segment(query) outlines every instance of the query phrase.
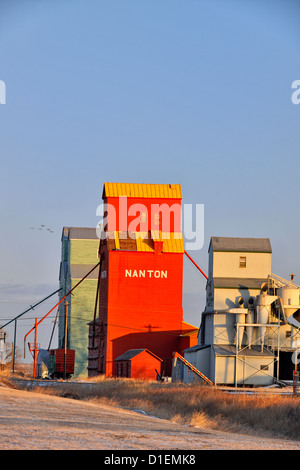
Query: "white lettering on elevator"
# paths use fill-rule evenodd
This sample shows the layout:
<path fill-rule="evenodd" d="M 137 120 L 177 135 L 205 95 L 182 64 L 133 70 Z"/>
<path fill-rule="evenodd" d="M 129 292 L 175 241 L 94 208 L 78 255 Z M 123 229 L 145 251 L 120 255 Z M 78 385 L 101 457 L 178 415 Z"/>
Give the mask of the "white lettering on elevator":
<path fill-rule="evenodd" d="M 135 278 L 133 277 L 142 278 L 167 278 L 167 270 L 163 271 L 164 270 L 147 270 L 125 269 L 125 277 Z"/>

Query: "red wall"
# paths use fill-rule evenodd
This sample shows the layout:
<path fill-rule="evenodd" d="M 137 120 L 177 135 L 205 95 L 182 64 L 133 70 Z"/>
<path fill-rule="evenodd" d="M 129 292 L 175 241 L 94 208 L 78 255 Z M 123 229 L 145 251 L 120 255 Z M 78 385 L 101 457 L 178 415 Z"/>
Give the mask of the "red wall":
<path fill-rule="evenodd" d="M 126 377 L 135 378 L 156 380 L 157 376 L 156 369 L 160 375 L 161 373 L 161 361 L 157 358 L 150 354 L 146 351 L 143 351 L 129 360 L 123 361 L 117 361 L 115 365 L 116 371 L 116 375 L 119 377 Z"/>
<path fill-rule="evenodd" d="M 133 308 L 140 311 L 140 315 L 136 316 L 135 321 L 142 322 L 146 311 L 151 311 L 155 315 L 154 309 L 169 314 L 160 319 L 160 325 L 164 325 L 170 327 L 169 321 L 174 321 L 174 307 L 180 315 L 176 315 L 179 323 L 182 319 L 182 291 L 183 269 L 183 254 L 179 253 L 164 253 L 161 255 L 156 255 L 152 252 L 124 251 L 111 251 L 109 254 L 109 282 L 108 301 L 109 307 L 119 308 L 123 310 L 124 306 L 128 309 Z"/>
<path fill-rule="evenodd" d="M 165 253 L 159 256 L 153 253 L 141 252 L 109 251 L 108 276 L 107 341 L 106 356 L 106 375 L 114 375 L 114 359 L 129 349 L 146 348 L 150 350 L 164 361 L 168 368 L 166 372 L 170 372 L 172 353 L 178 350 L 179 336 L 181 332 L 183 315 L 182 306 L 182 274 L 183 254 Z M 126 277 L 126 270 L 139 273 L 144 270 L 153 272 L 146 272 L 145 277 Z M 166 273 L 166 278 L 154 277 L 154 273 L 162 272 Z"/>
<path fill-rule="evenodd" d="M 161 371 L 161 362 L 156 358 L 147 352 L 145 350 L 139 354 L 131 359 L 131 378 L 153 379 L 155 380 L 157 376 L 155 369 L 160 373 Z"/>
<path fill-rule="evenodd" d="M 158 198 L 126 198 L 110 197 L 103 201 L 114 208 L 114 210 L 108 211 L 106 229 L 109 231 L 133 231 L 145 231 L 158 229 L 162 229 L 167 232 L 181 232 L 181 215 L 180 211 L 181 203 L 181 199 L 170 199 L 166 198 L 162 199 Z M 148 215 L 147 221 L 137 226 L 137 219 L 140 215 L 140 213 L 137 209 L 141 204 L 145 207 Z M 154 213 L 158 211 L 157 205 L 159 205 L 163 213 L 160 217 L 159 225 L 154 226 L 155 218 Z M 162 227 L 163 217 L 170 220 L 170 228 Z M 174 209 L 170 213 L 170 218 L 169 215 L 169 211 L 165 209 L 168 207 Z M 131 222 L 133 224 L 130 229 Z M 120 216 L 120 211 L 122 215 Z"/>

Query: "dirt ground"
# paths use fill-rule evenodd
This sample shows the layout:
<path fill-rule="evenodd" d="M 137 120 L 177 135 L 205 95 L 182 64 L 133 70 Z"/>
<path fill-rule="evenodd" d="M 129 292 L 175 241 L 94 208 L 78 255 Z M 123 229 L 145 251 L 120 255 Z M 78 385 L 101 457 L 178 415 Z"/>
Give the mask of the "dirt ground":
<path fill-rule="evenodd" d="M 205 450 L 300 450 L 300 441 L 293 441 L 274 439 L 220 432 L 181 425 L 132 411 L 70 399 L 13 389 L 0 385 L 0 450 L 156 450 Z"/>

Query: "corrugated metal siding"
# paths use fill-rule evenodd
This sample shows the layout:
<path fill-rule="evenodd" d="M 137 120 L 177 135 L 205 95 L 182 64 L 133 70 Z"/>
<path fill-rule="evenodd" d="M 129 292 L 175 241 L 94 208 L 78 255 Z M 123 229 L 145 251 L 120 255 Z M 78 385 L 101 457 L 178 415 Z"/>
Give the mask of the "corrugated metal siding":
<path fill-rule="evenodd" d="M 71 239 L 81 239 L 79 240 L 88 239 L 98 239 L 97 233 L 96 231 L 96 227 L 92 228 L 75 227 L 71 227 L 67 228 L 65 226 L 64 230 L 68 230 L 70 240 Z"/>
<path fill-rule="evenodd" d="M 108 295 L 106 302 L 100 291 L 100 322 L 104 321 L 108 328 L 104 327 L 105 341 L 105 372 L 107 376 L 114 375 L 113 360 L 126 351 L 133 349 L 147 348 L 163 360 L 167 375 L 171 374 L 172 353 L 178 350 L 183 318 L 182 305 L 182 275 L 183 253 L 176 254 L 168 253 L 161 255 L 150 252 L 122 251 L 106 251 L 105 257 L 108 261 L 109 267 L 106 278 L 101 278 L 100 289 L 103 281 L 106 281 Z M 168 274 L 164 276 L 155 276 L 155 272 Z M 104 244 L 103 251 L 108 249 Z M 145 274 L 140 276 L 140 271 Z M 138 277 L 133 274 L 138 272 Z"/>
<path fill-rule="evenodd" d="M 104 183 L 103 194 L 103 198 L 108 197 L 119 197 L 124 196 L 128 197 L 149 198 L 167 198 L 182 199 L 182 193 L 180 184 L 143 184 L 121 183 Z"/>
<path fill-rule="evenodd" d="M 240 289 L 260 289 L 262 284 L 267 281 L 267 279 L 259 278 L 240 278 L 218 277 L 214 277 L 213 280 L 214 288 L 224 288 L 229 289 L 227 288 Z"/>
<path fill-rule="evenodd" d="M 211 241 L 210 244 L 214 251 L 219 251 L 242 252 L 253 252 L 272 253 L 270 241 L 268 238 L 246 238 L 224 237 L 211 237 Z"/>

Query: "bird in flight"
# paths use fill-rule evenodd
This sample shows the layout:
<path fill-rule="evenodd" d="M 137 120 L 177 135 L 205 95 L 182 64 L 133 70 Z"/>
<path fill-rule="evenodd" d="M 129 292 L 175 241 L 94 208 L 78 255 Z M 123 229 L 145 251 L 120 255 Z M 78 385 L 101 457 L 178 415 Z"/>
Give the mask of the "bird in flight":
<path fill-rule="evenodd" d="M 30 227 L 31 230 L 35 230 L 36 229 L 42 231 L 40 230 L 45 230 L 51 233 L 55 233 L 54 232 L 51 228 L 45 228 L 47 227 L 43 224 L 42 224 L 38 227 Z"/>

